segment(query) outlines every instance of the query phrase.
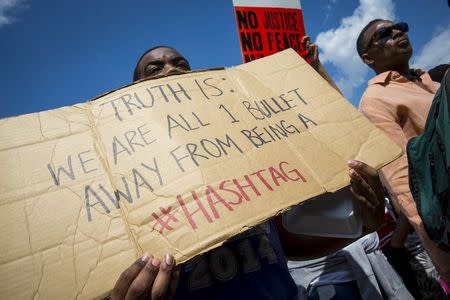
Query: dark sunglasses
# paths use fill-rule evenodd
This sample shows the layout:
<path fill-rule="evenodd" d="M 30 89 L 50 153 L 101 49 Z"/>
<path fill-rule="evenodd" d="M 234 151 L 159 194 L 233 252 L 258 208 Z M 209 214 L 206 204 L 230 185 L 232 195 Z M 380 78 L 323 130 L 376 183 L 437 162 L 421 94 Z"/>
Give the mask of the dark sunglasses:
<path fill-rule="evenodd" d="M 393 30 L 398 30 L 404 33 L 408 32 L 409 31 L 409 27 L 407 23 L 405 22 L 400 22 L 390 26 L 384 27 L 377 30 L 372 37 L 367 45 L 367 46 L 364 52 L 368 52 L 367 51 L 374 41 L 382 41 L 387 39 L 392 36 Z"/>

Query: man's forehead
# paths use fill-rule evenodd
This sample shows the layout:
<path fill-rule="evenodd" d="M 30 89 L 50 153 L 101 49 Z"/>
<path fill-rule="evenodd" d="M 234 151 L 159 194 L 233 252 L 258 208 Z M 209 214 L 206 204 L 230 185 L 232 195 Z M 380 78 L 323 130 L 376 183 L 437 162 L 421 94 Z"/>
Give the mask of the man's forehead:
<path fill-rule="evenodd" d="M 375 33 L 378 29 L 389 26 L 393 25 L 393 23 L 392 21 L 384 20 L 380 20 L 380 21 L 373 24 L 366 30 L 365 35 L 364 33 L 365 38 L 371 38 Z"/>
<path fill-rule="evenodd" d="M 167 59 L 171 59 L 177 57 L 183 57 L 176 50 L 171 48 L 165 47 L 161 47 L 154 49 L 145 54 L 143 58 L 142 57 L 142 61 L 160 60 Z"/>

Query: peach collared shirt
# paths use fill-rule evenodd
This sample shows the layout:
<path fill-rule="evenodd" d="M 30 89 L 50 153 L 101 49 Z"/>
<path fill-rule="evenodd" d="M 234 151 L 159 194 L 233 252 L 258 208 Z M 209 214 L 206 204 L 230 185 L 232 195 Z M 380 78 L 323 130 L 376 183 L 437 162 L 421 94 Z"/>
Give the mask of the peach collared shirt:
<path fill-rule="evenodd" d="M 420 78 L 412 81 L 394 71 L 387 71 L 376 76 L 368 82 L 368 86 L 361 99 L 359 109 L 365 116 L 403 149 L 404 153 L 401 157 L 380 170 L 380 177 L 394 203 L 398 205 L 418 234 L 439 272 L 449 281 L 450 277 L 450 254 L 440 249 L 428 238 L 409 188 L 408 173 L 408 163 L 406 153 L 406 148 L 408 140 L 422 133 L 424 128 L 430 107 L 435 93 L 439 87 L 439 83 L 432 81 L 428 73 L 423 73 Z"/>

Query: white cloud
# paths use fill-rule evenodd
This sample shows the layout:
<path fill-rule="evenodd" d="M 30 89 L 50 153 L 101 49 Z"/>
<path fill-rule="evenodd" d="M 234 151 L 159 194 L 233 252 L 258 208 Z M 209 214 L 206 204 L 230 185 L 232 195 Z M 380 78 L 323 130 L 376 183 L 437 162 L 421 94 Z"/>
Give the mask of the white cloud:
<path fill-rule="evenodd" d="M 336 3 L 337 0 L 330 0 L 328 4 L 325 7 L 325 17 L 323 23 L 324 24 L 326 23 L 329 18 L 329 17 L 332 12 L 333 8 Z"/>
<path fill-rule="evenodd" d="M 395 17 L 393 0 L 360 0 L 359 6 L 353 11 L 352 15 L 344 18 L 340 21 L 339 27 L 331 29 L 327 31 L 319 33 L 316 41 L 320 50 L 320 58 L 323 63 L 330 63 L 338 70 L 339 76 L 335 76 L 336 82 L 346 96 L 351 98 L 353 89 L 366 82 L 365 77 L 369 68 L 364 65 L 357 53 L 356 48 L 356 41 L 360 32 L 365 25 L 372 20 L 377 18 L 393 20 Z"/>
<path fill-rule="evenodd" d="M 423 46 L 419 54 L 413 57 L 411 66 L 418 67 L 424 70 L 427 70 L 440 64 L 446 63 L 450 63 L 450 28 L 449 28 L 435 35 L 434 35 L 432 39 L 427 43 Z"/>
<path fill-rule="evenodd" d="M 0 0 L 0 27 L 5 26 L 3 25 L 11 24 L 14 20 L 15 19 L 11 16 L 11 12 L 22 5 L 24 1 L 22 0 Z"/>

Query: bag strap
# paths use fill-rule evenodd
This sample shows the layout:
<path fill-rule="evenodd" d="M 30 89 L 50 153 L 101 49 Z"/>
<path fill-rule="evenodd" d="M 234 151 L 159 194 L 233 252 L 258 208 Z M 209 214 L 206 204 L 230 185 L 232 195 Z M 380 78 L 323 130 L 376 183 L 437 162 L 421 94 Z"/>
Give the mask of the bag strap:
<path fill-rule="evenodd" d="M 447 103 L 448 113 L 450 117 L 450 96 L 449 98 L 450 92 L 450 68 L 448 68 L 445 73 L 443 79 L 441 83 L 441 87 L 443 85 L 446 93 Z"/>

